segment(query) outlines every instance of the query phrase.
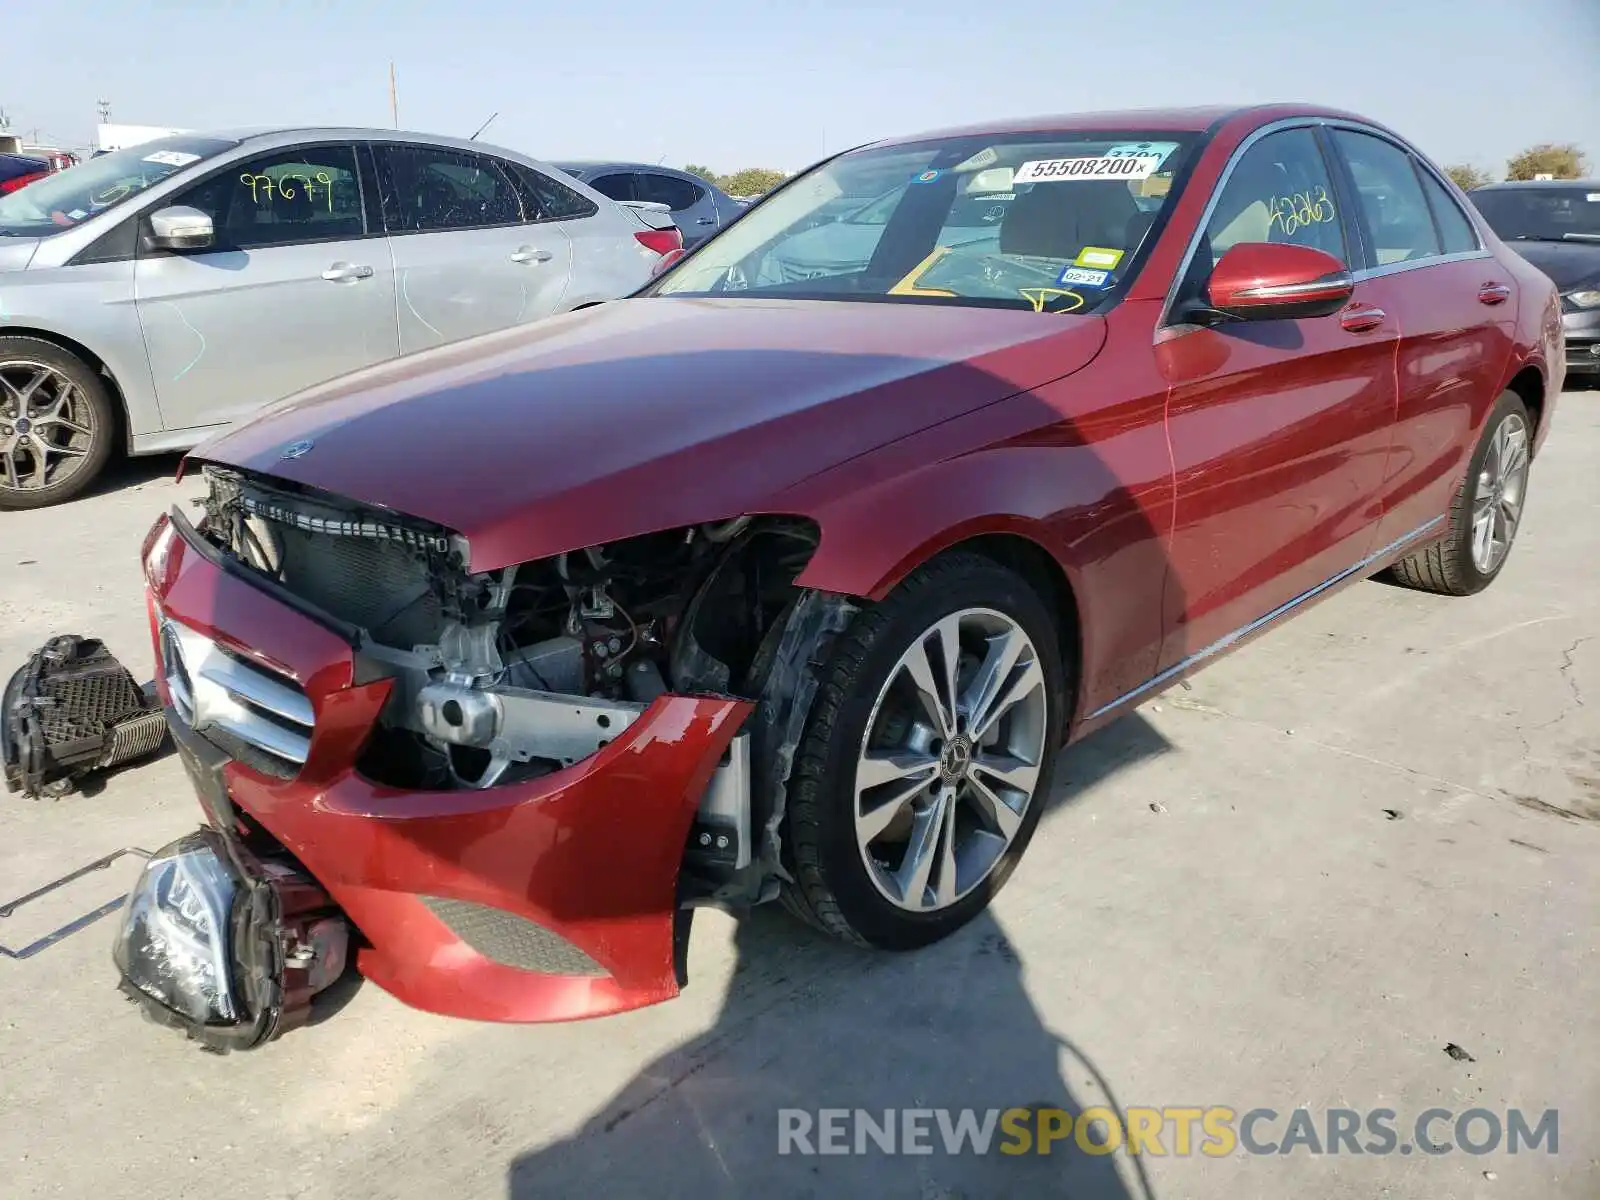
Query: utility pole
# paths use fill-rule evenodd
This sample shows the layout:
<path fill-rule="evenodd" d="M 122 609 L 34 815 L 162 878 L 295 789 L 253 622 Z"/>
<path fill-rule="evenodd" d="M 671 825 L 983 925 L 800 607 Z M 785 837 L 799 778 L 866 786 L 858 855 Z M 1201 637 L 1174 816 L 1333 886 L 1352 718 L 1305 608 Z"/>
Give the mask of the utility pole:
<path fill-rule="evenodd" d="M 100 123 L 104 124 L 109 123 L 111 114 L 111 103 L 106 100 L 99 100 L 97 103 L 97 109 Z"/>
<path fill-rule="evenodd" d="M 395 63 L 391 60 L 389 72 L 391 112 L 393 128 L 398 129 L 398 108 Z"/>

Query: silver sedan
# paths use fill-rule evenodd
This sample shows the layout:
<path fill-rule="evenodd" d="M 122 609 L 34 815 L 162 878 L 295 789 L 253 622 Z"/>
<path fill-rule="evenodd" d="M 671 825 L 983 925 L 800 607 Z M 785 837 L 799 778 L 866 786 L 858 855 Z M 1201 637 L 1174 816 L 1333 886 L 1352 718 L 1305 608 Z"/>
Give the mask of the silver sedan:
<path fill-rule="evenodd" d="M 86 488 L 114 453 L 144 454 L 187 449 L 261 407 L 322 380 L 404 355 L 625 295 L 641 287 L 682 239 L 660 206 L 620 204 L 533 158 L 474 142 L 381 130 L 287 129 L 170 137 L 100 156 L 0 198 L 0 508 L 34 508 L 69 499 Z"/>

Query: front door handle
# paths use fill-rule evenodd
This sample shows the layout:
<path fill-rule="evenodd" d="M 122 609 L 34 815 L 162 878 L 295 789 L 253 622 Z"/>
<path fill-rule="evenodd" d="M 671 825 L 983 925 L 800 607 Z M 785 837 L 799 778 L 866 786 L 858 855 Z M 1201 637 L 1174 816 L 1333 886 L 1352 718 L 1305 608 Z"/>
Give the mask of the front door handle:
<path fill-rule="evenodd" d="M 1386 320 L 1386 312 L 1376 307 L 1365 306 L 1347 309 L 1340 316 L 1341 327 L 1350 332 L 1364 332 L 1376 328 Z"/>
<path fill-rule="evenodd" d="M 372 277 L 374 273 L 373 268 L 367 265 L 357 265 L 346 262 L 336 262 L 321 274 L 323 279 L 332 282 L 351 282 Z"/>
<path fill-rule="evenodd" d="M 697 224 L 704 225 L 713 225 L 716 223 L 716 219 L 712 217 L 701 217 L 697 219 Z"/>
<path fill-rule="evenodd" d="M 1511 288 L 1503 283 L 1493 282 L 1487 282 L 1482 285 L 1478 292 L 1478 300 L 1485 305 L 1498 305 L 1509 299 L 1511 295 Z"/>
<path fill-rule="evenodd" d="M 551 260 L 553 255 L 550 251 L 538 249 L 524 245 L 511 254 L 511 260 L 518 263 L 543 263 Z"/>

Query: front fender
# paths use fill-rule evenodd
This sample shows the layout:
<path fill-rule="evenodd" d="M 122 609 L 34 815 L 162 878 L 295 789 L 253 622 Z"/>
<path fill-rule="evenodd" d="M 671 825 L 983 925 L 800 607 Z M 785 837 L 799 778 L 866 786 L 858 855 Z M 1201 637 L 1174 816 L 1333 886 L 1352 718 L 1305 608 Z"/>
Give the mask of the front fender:
<path fill-rule="evenodd" d="M 1043 548 L 1064 571 L 1075 604 L 1083 649 L 1080 712 L 1092 710 L 1153 675 L 1161 640 L 1161 615 L 1172 498 L 1162 395 L 1071 417 L 1065 381 L 935 427 L 800 485 L 781 497 L 786 511 L 810 516 L 821 528 L 820 546 L 797 581 L 800 585 L 880 600 L 922 562 L 976 537 L 998 534 L 1021 537 Z M 976 444 L 983 448 L 966 452 L 950 448 Z"/>

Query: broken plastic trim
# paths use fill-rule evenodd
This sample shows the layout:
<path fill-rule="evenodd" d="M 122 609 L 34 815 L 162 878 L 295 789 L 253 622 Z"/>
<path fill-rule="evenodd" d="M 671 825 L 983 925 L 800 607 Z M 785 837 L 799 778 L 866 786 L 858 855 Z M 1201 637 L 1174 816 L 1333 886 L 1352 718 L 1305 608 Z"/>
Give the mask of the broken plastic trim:
<path fill-rule="evenodd" d="M 797 750 L 818 688 L 818 670 L 825 664 L 834 636 L 846 628 L 860 608 L 859 602 L 846 595 L 802 589 L 760 654 L 751 675 L 760 680 L 758 706 L 747 729 L 752 739 L 751 826 L 759 829 L 759 852 L 747 868 L 739 870 L 704 903 L 738 908 L 768 901 L 777 896 L 779 881 L 790 878 L 781 861 L 781 826 L 787 809 L 787 787 Z"/>
<path fill-rule="evenodd" d="M 32 798 L 66 795 L 90 772 L 109 769 L 155 753 L 167 739 L 167 727 L 159 706 L 98 639 L 66 634 L 49 639 L 11 678 L 0 701 L 0 764 L 7 790 Z"/>

